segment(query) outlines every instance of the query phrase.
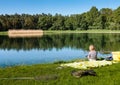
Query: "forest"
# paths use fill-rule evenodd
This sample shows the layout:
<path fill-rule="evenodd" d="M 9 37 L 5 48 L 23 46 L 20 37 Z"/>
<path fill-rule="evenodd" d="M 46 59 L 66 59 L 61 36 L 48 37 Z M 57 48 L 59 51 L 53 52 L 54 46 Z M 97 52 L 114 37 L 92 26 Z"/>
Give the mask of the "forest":
<path fill-rule="evenodd" d="M 51 30 L 84 30 L 95 29 L 99 29 L 116 30 L 120 30 L 120 7 L 117 8 L 117 9 L 103 8 L 99 10 L 94 5 L 90 10 L 81 14 L 64 15 L 64 16 L 60 14 L 54 14 L 56 15 L 48 14 L 43 14 L 45 13 L 40 14 L 36 14 L 32 15 L 28 14 L 18 14 L 16 13 L 12 15 L 4 14 L 6 15 L 1 14 L 0 17 L 0 31 L 7 31 L 11 29 L 34 29 Z"/>

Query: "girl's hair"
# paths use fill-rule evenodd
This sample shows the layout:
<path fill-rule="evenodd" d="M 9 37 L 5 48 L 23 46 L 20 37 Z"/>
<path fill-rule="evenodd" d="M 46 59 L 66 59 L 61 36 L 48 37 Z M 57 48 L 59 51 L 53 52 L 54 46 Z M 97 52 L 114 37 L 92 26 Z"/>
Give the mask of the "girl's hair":
<path fill-rule="evenodd" d="M 90 45 L 89 48 L 91 50 L 95 50 L 95 49 L 94 45 Z"/>

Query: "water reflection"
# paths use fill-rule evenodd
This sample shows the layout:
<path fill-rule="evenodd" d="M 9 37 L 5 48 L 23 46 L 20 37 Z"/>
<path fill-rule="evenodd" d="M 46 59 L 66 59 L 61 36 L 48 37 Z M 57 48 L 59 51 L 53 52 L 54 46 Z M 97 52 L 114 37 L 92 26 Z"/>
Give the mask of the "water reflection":
<path fill-rule="evenodd" d="M 82 50 L 78 50 L 74 49 L 74 50 L 70 48 L 63 48 L 60 50 L 58 50 L 54 48 L 51 50 L 40 50 L 32 49 L 31 51 L 27 51 L 21 50 L 20 51 L 12 50 L 6 51 L 8 50 L 2 50 L 1 49 L 0 54 L 2 57 L 0 57 L 0 66 L 3 67 L 8 66 L 21 65 L 28 64 L 28 65 L 40 63 L 47 63 L 63 60 L 70 60 L 78 58 L 84 58 L 82 57 L 88 53 Z"/>
<path fill-rule="evenodd" d="M 89 45 L 92 44 L 94 44 L 95 45 L 97 50 L 113 51 L 117 51 L 120 50 L 119 46 L 120 44 L 120 34 L 58 34 L 54 35 L 44 35 L 43 37 L 39 37 L 23 38 L 25 37 L 21 38 L 10 38 L 7 36 L 0 36 L 0 47 L 1 49 L 5 49 L 10 50 L 8 49 L 22 50 L 20 49 L 25 50 L 37 49 L 41 49 L 45 50 L 54 48 L 59 49 L 63 48 L 64 47 L 69 47 L 78 49 L 82 49 L 87 50 Z"/>
<path fill-rule="evenodd" d="M 100 54 L 104 52 L 104 51 L 108 52 L 115 51 L 120 51 L 120 47 L 119 49 L 120 43 L 120 34 L 56 34 L 52 35 L 45 35 L 41 37 L 36 37 L 26 38 L 22 37 L 16 38 L 10 38 L 7 36 L 0 36 L 0 66 L 4 67 L 5 66 L 28 64 L 45 63 L 52 62 L 62 60 L 70 60 L 78 58 L 83 58 L 87 55 L 88 51 L 88 48 L 90 44 L 94 44 L 96 48 L 97 51 L 101 51 L 98 54 L 98 56 L 103 57 L 109 56 L 109 54 L 103 55 L 105 54 Z"/>

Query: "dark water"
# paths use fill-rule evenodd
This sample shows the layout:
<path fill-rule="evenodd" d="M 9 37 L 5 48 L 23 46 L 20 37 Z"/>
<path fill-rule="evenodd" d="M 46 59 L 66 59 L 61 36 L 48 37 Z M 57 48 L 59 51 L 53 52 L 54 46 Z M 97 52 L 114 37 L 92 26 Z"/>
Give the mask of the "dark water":
<path fill-rule="evenodd" d="M 17 65 L 28 65 L 42 63 L 49 63 L 62 60 L 66 61 L 67 60 L 71 60 L 81 58 L 85 58 L 85 57 L 88 53 L 88 48 L 90 44 L 94 44 L 98 52 L 98 56 L 100 57 L 104 57 L 112 55 L 110 54 L 105 54 L 102 52 L 120 51 L 120 34 L 55 34 L 51 35 L 45 35 L 41 37 L 21 38 L 10 38 L 7 36 L 0 36 L 0 67 L 12 66 Z"/>

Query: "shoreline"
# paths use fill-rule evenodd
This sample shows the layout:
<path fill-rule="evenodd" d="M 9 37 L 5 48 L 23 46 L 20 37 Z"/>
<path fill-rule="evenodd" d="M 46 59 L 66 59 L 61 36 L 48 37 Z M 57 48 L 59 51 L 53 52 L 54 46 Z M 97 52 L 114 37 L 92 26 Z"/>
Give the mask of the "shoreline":
<path fill-rule="evenodd" d="M 55 85 L 63 85 L 65 84 L 70 85 L 70 83 L 74 85 L 79 85 L 80 82 L 83 85 L 93 85 L 94 82 L 94 85 L 99 85 L 104 83 L 106 85 L 112 85 L 110 84 L 115 82 L 113 81 L 111 81 L 110 83 L 111 78 L 111 76 L 113 80 L 119 84 L 115 84 L 118 85 L 119 85 L 120 82 L 119 79 L 120 72 L 119 74 L 120 63 L 118 63 L 108 66 L 101 67 L 95 68 L 90 68 L 96 72 L 97 76 L 86 76 L 78 78 L 76 78 L 70 74 L 74 71 L 78 71 L 81 69 L 77 69 L 69 67 L 60 67 L 60 64 L 56 64 L 52 63 L 54 64 L 43 64 L 29 65 L 29 66 L 24 65 L 12 67 L 3 68 L 5 69 L 0 68 L 0 84 L 5 85 L 7 85 L 9 82 L 9 85 L 19 85 L 22 81 L 22 85 L 34 85 L 34 84 L 38 85 L 42 85 L 46 84 L 51 85 L 57 84 Z M 39 80 L 35 80 L 34 78 L 36 77 L 40 77 Z M 53 76 L 56 75 L 55 79 L 54 80 Z M 104 76 L 104 80 L 103 78 Z M 116 74 L 118 75 L 115 75 Z M 28 79 L 29 78 L 31 79 Z"/>
<path fill-rule="evenodd" d="M 43 30 L 43 34 L 55 34 L 60 33 L 58 34 L 67 33 L 120 33 L 120 30 Z M 0 35 L 8 35 L 8 31 L 2 31 L 4 32 L 0 32 Z"/>
<path fill-rule="evenodd" d="M 66 31 L 60 30 L 52 30 L 54 31 L 50 30 L 46 30 L 43 32 L 47 34 L 48 33 L 120 33 L 120 30 L 72 30 L 74 31 L 70 30 L 64 30 Z"/>

